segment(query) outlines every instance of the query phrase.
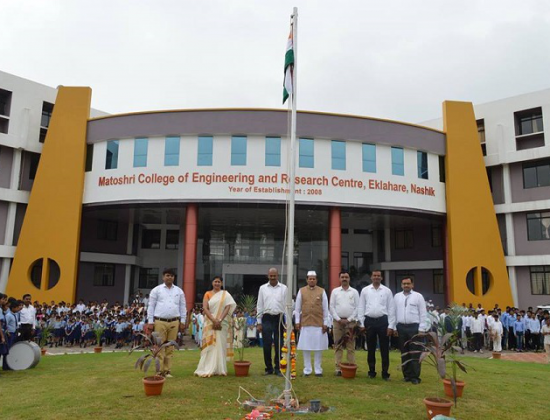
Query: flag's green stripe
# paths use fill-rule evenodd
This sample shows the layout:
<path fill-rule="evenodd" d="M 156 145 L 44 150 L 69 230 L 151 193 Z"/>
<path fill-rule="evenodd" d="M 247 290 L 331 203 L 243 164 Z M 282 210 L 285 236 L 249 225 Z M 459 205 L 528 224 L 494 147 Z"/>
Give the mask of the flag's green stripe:
<path fill-rule="evenodd" d="M 282 101 L 283 105 L 289 97 L 289 95 L 285 87 L 283 90 L 283 103 Z"/>
<path fill-rule="evenodd" d="M 294 64 L 294 53 L 293 49 L 291 49 L 287 51 L 285 55 L 285 63 L 284 67 L 285 71 L 288 66 Z"/>

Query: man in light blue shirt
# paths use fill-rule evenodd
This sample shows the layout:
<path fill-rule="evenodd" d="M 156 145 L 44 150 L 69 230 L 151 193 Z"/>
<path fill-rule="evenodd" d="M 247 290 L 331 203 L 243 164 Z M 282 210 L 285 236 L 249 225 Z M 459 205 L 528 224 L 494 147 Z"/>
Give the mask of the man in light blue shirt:
<path fill-rule="evenodd" d="M 523 321 L 522 320 L 521 315 L 517 315 L 516 321 L 514 322 L 513 327 L 513 331 L 516 338 L 516 351 L 521 352 L 523 351 L 523 338 L 525 330 L 525 325 Z"/>

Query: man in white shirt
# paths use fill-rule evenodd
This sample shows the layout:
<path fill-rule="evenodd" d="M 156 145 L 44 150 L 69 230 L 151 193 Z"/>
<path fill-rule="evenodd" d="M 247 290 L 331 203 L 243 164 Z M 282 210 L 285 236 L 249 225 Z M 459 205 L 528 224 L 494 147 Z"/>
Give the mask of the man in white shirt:
<path fill-rule="evenodd" d="M 347 351 L 347 363 L 355 364 L 355 342 L 351 333 L 345 338 L 343 343 L 340 342 L 344 336 L 357 325 L 358 316 L 359 296 L 358 291 L 350 286 L 350 276 L 348 271 L 343 271 L 338 274 L 342 286 L 336 288 L 331 292 L 329 310 L 332 317 L 333 332 L 335 347 L 336 376 L 342 376 L 340 365 L 345 347 Z"/>
<path fill-rule="evenodd" d="M 19 329 L 21 336 L 21 340 L 27 340 L 29 341 L 33 339 L 34 333 L 36 326 L 36 311 L 32 303 L 31 295 L 26 293 L 23 297 L 23 301 L 24 305 L 20 312 L 19 319 Z"/>
<path fill-rule="evenodd" d="M 285 307 L 287 292 L 287 286 L 278 281 L 279 276 L 277 268 L 270 268 L 268 271 L 268 282 L 260 287 L 257 304 L 257 331 L 262 333 L 265 370 L 265 375 L 276 374 L 274 375 L 283 376 L 280 370 L 280 350 L 282 346 L 284 326 L 283 317 L 285 311 Z M 272 348 L 274 346 L 274 355 L 272 361 Z"/>
<path fill-rule="evenodd" d="M 550 317 L 547 317 L 545 320 L 543 325 L 541 329 L 541 332 L 544 338 L 544 347 L 547 357 L 547 363 L 550 364 Z"/>
<path fill-rule="evenodd" d="M 315 376 L 323 376 L 322 363 L 322 351 L 328 349 L 328 337 L 327 333 L 329 326 L 329 312 L 327 296 L 323 288 L 317 287 L 317 276 L 315 271 L 309 271 L 307 274 L 307 285 L 300 289 L 297 296 L 295 313 L 296 327 L 300 332 L 297 349 L 303 351 L 304 361 L 304 368 L 303 373 L 306 377 L 310 376 L 312 372 L 311 361 L 311 353 L 313 350 L 314 356 L 314 364 Z"/>
<path fill-rule="evenodd" d="M 373 271 L 371 275 L 372 284 L 364 288 L 361 292 L 359 303 L 359 317 L 361 325 L 366 331 L 369 370 L 368 374 L 369 378 L 376 378 L 376 361 L 375 354 L 378 342 L 380 346 L 380 351 L 382 362 L 382 378 L 388 381 L 390 377 L 389 370 L 389 339 L 393 334 L 395 327 L 395 304 L 391 290 L 380 283 L 383 281 L 381 271 Z"/>
<path fill-rule="evenodd" d="M 159 334 L 163 342 L 173 341 L 177 340 L 178 330 L 184 333 L 185 329 L 186 315 L 186 304 L 184 292 L 177 286 L 173 284 L 175 279 L 175 272 L 170 269 L 163 270 L 163 284 L 157 286 L 151 291 L 147 313 L 148 319 L 146 330 L 148 334 L 153 330 Z M 161 375 L 166 377 L 171 378 L 171 359 L 173 351 L 173 346 L 168 346 L 159 352 L 159 358 L 161 362 Z"/>
<path fill-rule="evenodd" d="M 426 305 L 423 296 L 419 293 L 413 291 L 413 279 L 409 278 L 403 278 L 401 284 L 403 291 L 394 296 L 396 316 L 396 331 L 398 336 L 401 353 L 402 367 L 405 382 L 410 382 L 415 385 L 419 384 L 421 380 L 420 377 L 421 369 L 419 361 L 420 353 L 409 353 L 412 351 L 418 351 L 422 349 L 418 346 L 411 343 L 410 340 L 418 334 L 426 332 L 430 327 L 426 325 Z M 419 340 L 421 338 L 415 337 Z"/>

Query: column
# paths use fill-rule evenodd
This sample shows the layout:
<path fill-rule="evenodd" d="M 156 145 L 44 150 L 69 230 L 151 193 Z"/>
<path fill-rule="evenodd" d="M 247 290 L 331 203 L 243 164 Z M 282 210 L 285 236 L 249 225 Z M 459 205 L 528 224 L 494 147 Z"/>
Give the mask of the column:
<path fill-rule="evenodd" d="M 129 219 L 128 224 L 127 239 L 126 254 L 131 256 L 132 252 L 132 247 L 133 241 L 135 210 L 130 208 L 129 213 Z M 124 303 L 130 303 L 130 285 L 132 265 L 126 263 L 125 270 L 124 297 Z"/>
<path fill-rule="evenodd" d="M 197 204 L 189 204 L 187 207 L 185 221 L 185 234 L 184 257 L 183 289 L 186 297 L 186 301 L 188 310 L 194 306 L 196 293 L 196 280 L 195 276 L 196 272 L 197 236 L 198 220 L 198 208 Z"/>
<path fill-rule="evenodd" d="M 340 286 L 339 277 L 339 273 L 341 269 L 342 240 L 341 239 L 341 209 L 338 207 L 332 207 L 329 211 L 329 280 L 328 284 L 329 288 L 327 295 L 335 288 Z"/>

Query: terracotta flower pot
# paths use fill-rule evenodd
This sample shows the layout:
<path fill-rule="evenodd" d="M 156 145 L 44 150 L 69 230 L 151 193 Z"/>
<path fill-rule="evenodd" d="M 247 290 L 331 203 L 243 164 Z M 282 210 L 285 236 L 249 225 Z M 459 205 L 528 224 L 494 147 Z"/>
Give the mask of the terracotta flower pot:
<path fill-rule="evenodd" d="M 102 347 L 94 347 L 94 353 L 102 353 Z"/>
<path fill-rule="evenodd" d="M 501 353 L 499 352 L 493 352 L 492 355 L 493 359 L 501 359 Z"/>
<path fill-rule="evenodd" d="M 235 361 L 234 364 L 235 376 L 240 377 L 244 377 L 248 376 L 251 363 L 252 362 L 246 361 Z"/>
<path fill-rule="evenodd" d="M 47 350 L 44 348 L 42 348 L 41 351 L 41 355 L 44 356 L 46 355 Z"/>
<path fill-rule="evenodd" d="M 156 396 L 162 393 L 163 386 L 166 379 L 161 376 L 153 376 L 144 378 L 143 379 L 144 388 L 146 396 Z"/>
<path fill-rule="evenodd" d="M 340 363 L 341 373 L 342 371 L 342 377 L 346 379 L 352 379 L 356 377 L 357 366 L 356 364 L 344 363 Z"/>
<path fill-rule="evenodd" d="M 451 408 L 453 404 L 452 402 L 445 399 L 437 398 L 424 398 L 424 403 L 426 407 L 428 419 L 430 420 L 437 415 L 441 414 L 445 416 L 449 417 L 450 415 Z"/>
<path fill-rule="evenodd" d="M 443 381 L 445 393 L 447 396 L 453 398 L 453 392 L 452 385 L 450 380 L 444 379 Z M 465 384 L 465 382 L 463 381 L 458 381 L 457 379 L 456 384 L 456 391 L 457 397 L 462 397 L 463 392 Z"/>

